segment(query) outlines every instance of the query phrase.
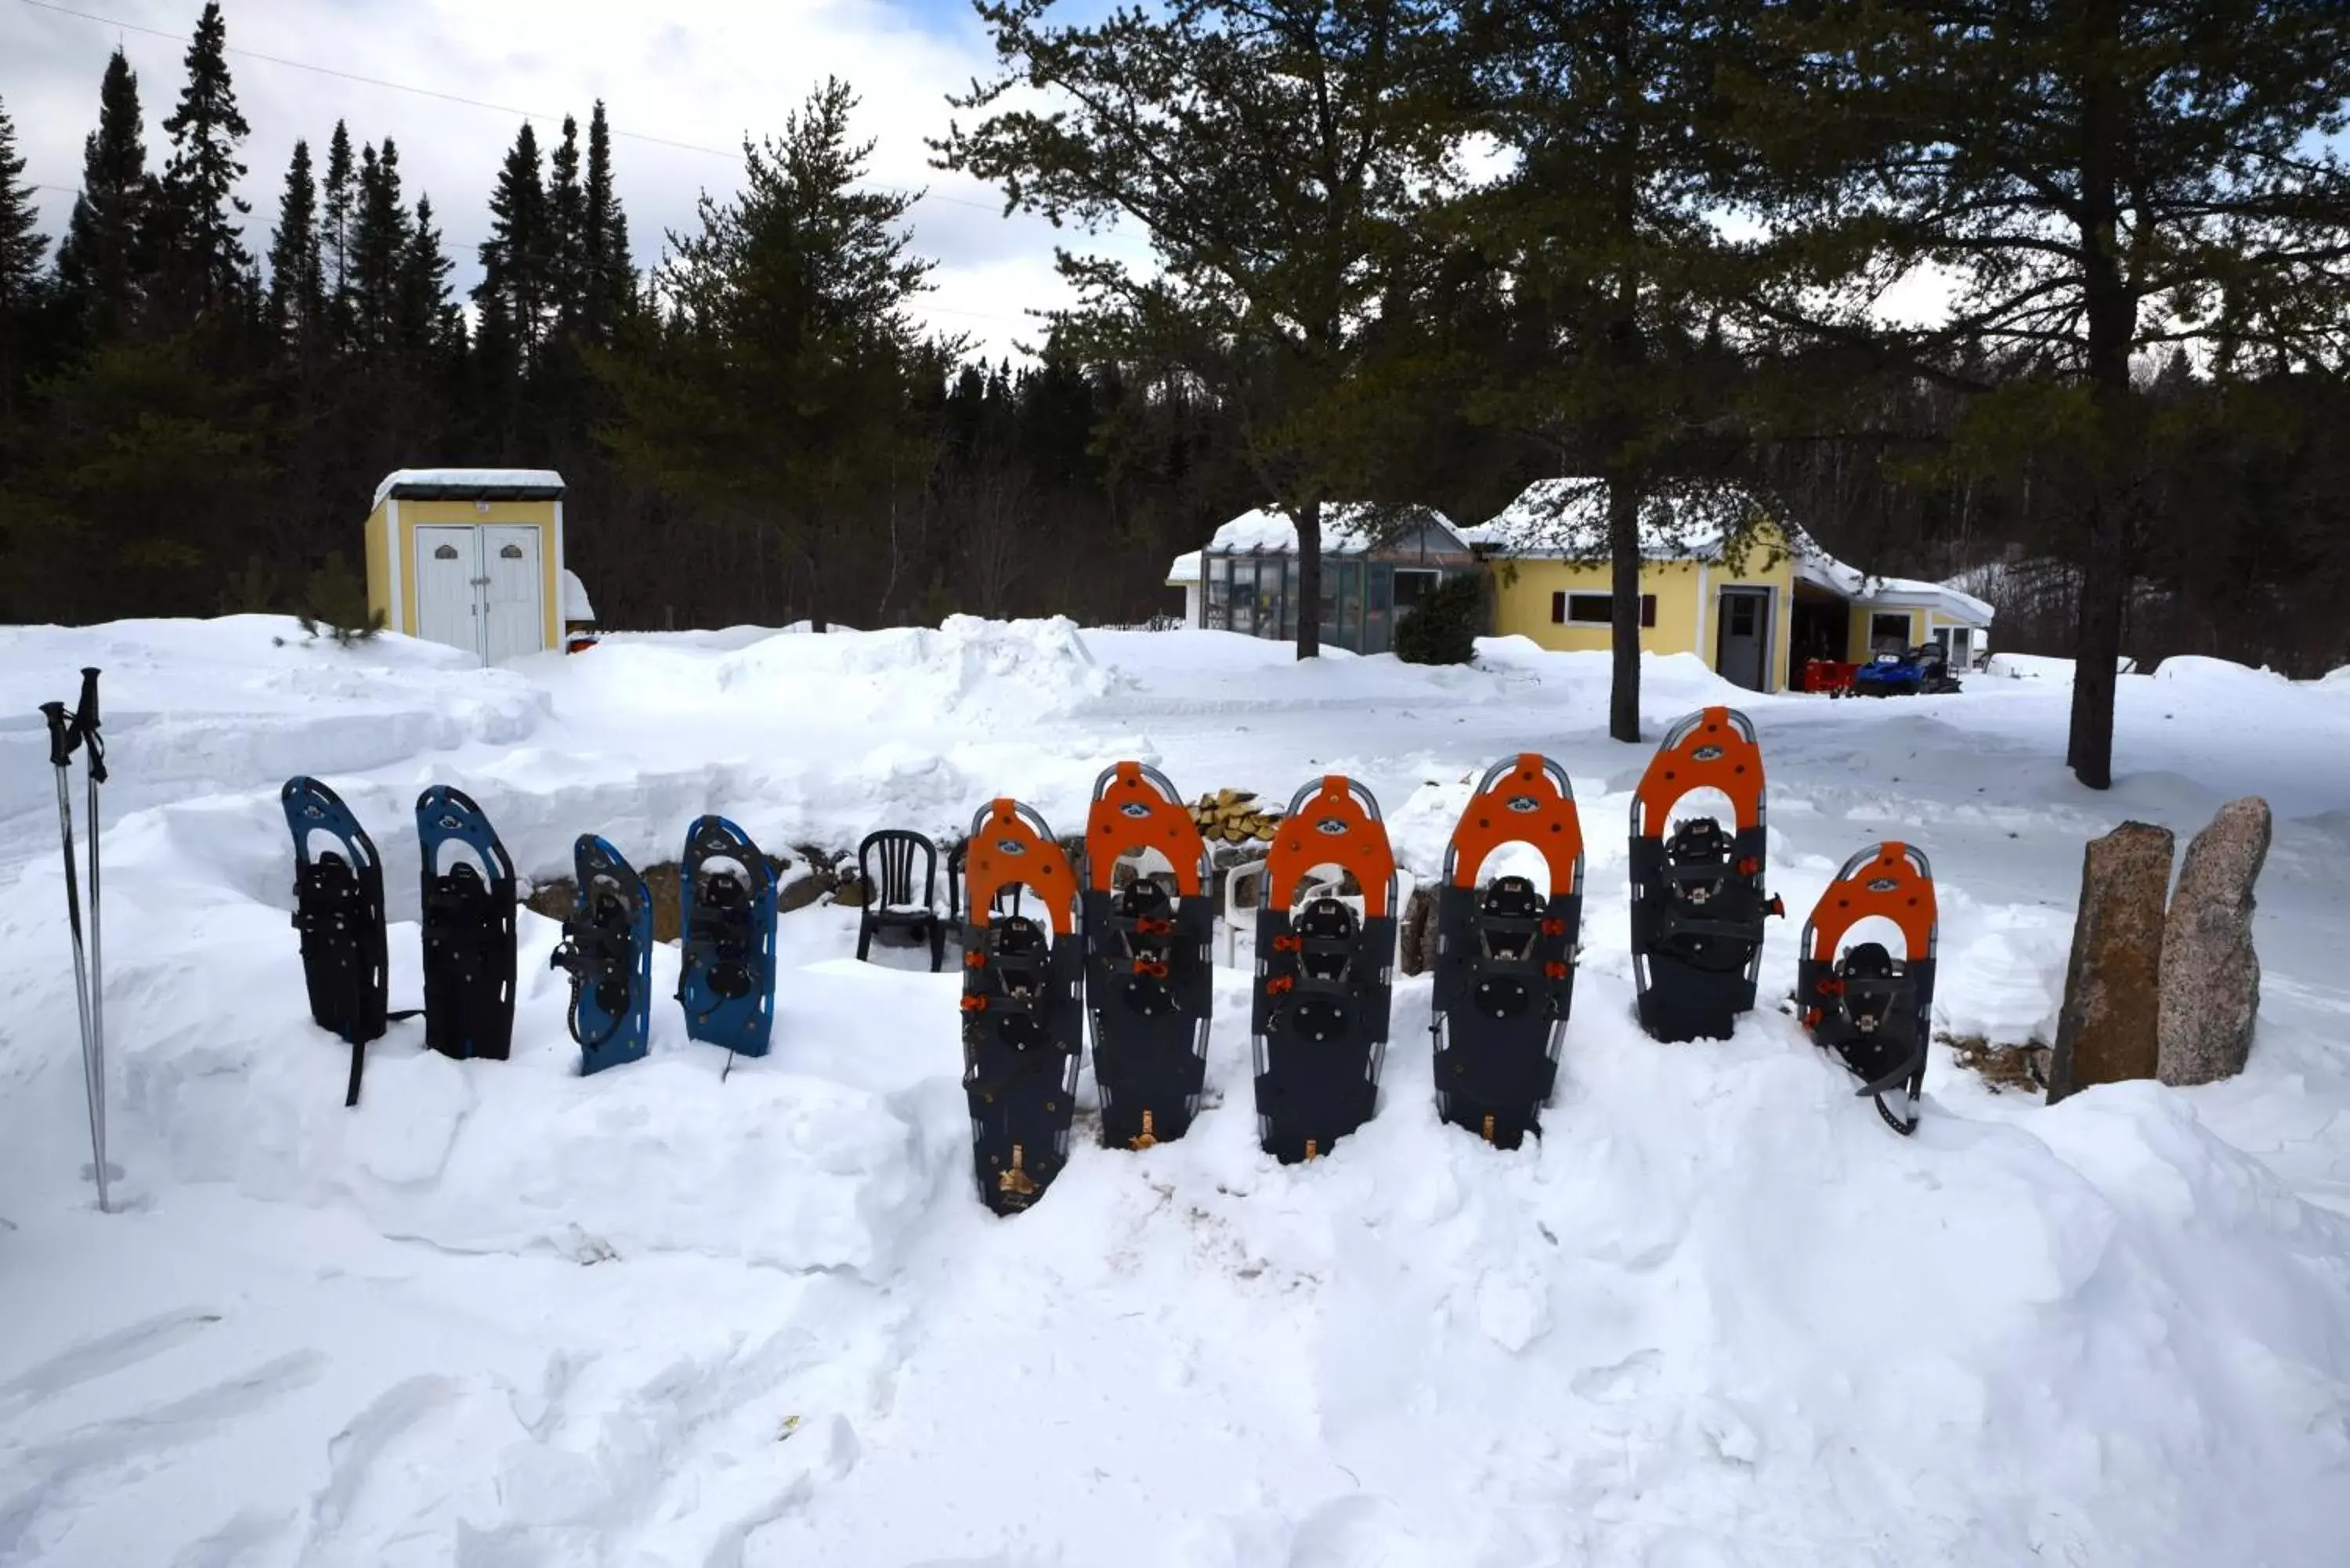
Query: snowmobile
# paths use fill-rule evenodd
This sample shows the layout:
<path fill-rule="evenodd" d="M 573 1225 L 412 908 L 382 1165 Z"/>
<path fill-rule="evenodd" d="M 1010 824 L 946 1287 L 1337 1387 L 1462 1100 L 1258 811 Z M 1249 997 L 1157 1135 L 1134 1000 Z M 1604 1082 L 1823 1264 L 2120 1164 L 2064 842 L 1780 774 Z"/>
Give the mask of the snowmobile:
<path fill-rule="evenodd" d="M 1283 1163 L 1311 1161 L 1373 1116 L 1389 1020 L 1397 923 L 1395 861 L 1374 796 L 1353 780 L 1335 774 L 1295 792 L 1269 851 L 1258 920 L 1256 972 L 1252 1020 L 1255 1063 L 1254 1086 L 1261 1146 Z M 1361 912 L 1339 896 L 1317 895 L 1297 901 L 1311 872 L 1330 865 L 1351 876 L 1361 889 Z"/>
<path fill-rule="evenodd" d="M 967 847 L 962 1006 L 965 1088 L 972 1119 L 974 1168 L 983 1200 L 997 1214 L 1017 1213 L 1036 1202 L 1066 1162 L 1084 1025 L 1085 951 L 1079 936 L 1080 894 L 1076 873 L 1041 815 L 1014 800 L 999 797 L 974 815 Z M 996 909 L 998 895 L 1018 886 L 1037 895 L 1046 923 Z"/>
<path fill-rule="evenodd" d="M 1482 776 L 1449 843 L 1436 909 L 1438 932 L 1431 1030 L 1440 1116 L 1503 1148 L 1515 1148 L 1537 1123 L 1552 1092 L 1571 1003 L 1583 893 L 1584 845 L 1570 781 L 1561 765 L 1535 753 L 1493 764 Z M 1540 896 L 1529 877 L 1506 874 L 1481 881 L 1479 875 L 1494 851 L 1512 842 L 1533 846 L 1545 859 L 1550 892 Z"/>
<path fill-rule="evenodd" d="M 1956 693 L 1961 690 L 1960 683 L 1950 671 L 1947 654 L 1939 645 L 1925 644 L 1902 651 L 1886 650 L 1855 670 L 1849 689 L 1853 696 L 1888 696 Z"/>
<path fill-rule="evenodd" d="M 1142 1148 L 1183 1136 L 1197 1112 L 1202 1090 L 1212 1001 L 1211 859 L 1198 825 L 1164 774 L 1137 762 L 1120 762 L 1096 779 L 1086 838 L 1087 877 L 1083 897 L 1087 962 L 1086 1000 L 1092 1028 L 1094 1067 L 1101 1101 L 1101 1142 L 1107 1147 Z M 1122 889 L 1115 884 L 1119 861 L 1146 849 L 1157 850 L 1171 867 L 1171 885 L 1139 870 Z"/>
<path fill-rule="evenodd" d="M 1638 1018 L 1645 1031 L 1661 1042 L 1729 1037 L 1738 1016 L 1753 1007 L 1766 916 L 1784 916 L 1783 902 L 1764 891 L 1766 800 L 1762 760 L 1751 721 L 1737 710 L 1716 705 L 1682 719 L 1669 730 L 1643 775 L 1630 805 L 1631 932 Z M 1711 786 L 1731 800 L 1735 818 L 1728 828 L 1712 816 L 1692 817 L 1667 832 L 1672 807 L 1690 791 Z"/>
<path fill-rule="evenodd" d="M 1803 931 L 1795 1002 L 1815 1043 L 1836 1053 L 1863 1085 L 1856 1094 L 1872 1098 L 1882 1119 L 1904 1137 L 1916 1129 L 1929 1036 L 1938 939 L 1938 912 L 1930 867 L 1923 851 L 1898 841 L 1887 841 L 1849 857 L 1825 891 Z M 1901 932 L 1905 952 L 1897 960 L 1881 942 L 1862 942 L 1838 951 L 1852 926 L 1871 916 L 1889 919 Z M 1897 1092 L 1905 1098 L 1904 1109 L 1898 1115 L 1885 1096 Z"/>

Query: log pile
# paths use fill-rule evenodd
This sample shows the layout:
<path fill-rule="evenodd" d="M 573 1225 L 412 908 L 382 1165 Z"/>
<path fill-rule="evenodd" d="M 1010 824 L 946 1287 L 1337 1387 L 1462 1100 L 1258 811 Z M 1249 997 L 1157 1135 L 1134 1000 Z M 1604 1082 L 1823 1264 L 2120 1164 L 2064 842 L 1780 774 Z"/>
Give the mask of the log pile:
<path fill-rule="evenodd" d="M 1191 815 L 1207 843 L 1236 845 L 1252 842 L 1269 842 L 1274 838 L 1281 813 L 1256 805 L 1255 793 L 1227 788 L 1202 795 L 1191 807 Z"/>

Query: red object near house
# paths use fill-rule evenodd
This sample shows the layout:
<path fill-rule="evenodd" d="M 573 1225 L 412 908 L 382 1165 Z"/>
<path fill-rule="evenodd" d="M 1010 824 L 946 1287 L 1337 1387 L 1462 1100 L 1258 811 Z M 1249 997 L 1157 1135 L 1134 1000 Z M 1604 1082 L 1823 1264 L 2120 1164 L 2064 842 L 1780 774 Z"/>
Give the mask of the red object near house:
<path fill-rule="evenodd" d="M 1801 689 L 1806 692 L 1833 694 L 1850 691 L 1854 676 L 1859 666 L 1854 663 L 1812 659 L 1804 665 Z"/>

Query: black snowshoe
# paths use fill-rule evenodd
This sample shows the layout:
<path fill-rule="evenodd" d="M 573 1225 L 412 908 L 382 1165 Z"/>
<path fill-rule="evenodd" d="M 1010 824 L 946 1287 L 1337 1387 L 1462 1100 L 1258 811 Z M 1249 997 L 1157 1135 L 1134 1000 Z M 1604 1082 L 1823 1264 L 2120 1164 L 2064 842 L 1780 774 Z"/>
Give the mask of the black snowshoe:
<path fill-rule="evenodd" d="M 448 786 L 433 786 L 419 795 L 416 813 L 421 858 L 421 900 L 427 1046 L 454 1058 L 508 1059 L 514 1022 L 516 955 L 515 878 L 512 860 L 480 808 L 465 794 Z"/>
<path fill-rule="evenodd" d="M 383 1035 L 388 1024 L 388 945 L 380 857 L 351 811 L 329 787 L 316 779 L 297 776 L 284 784 L 280 801 L 292 836 L 296 861 L 292 923 L 297 933 L 312 1019 L 352 1046 L 346 1106 L 355 1105 L 359 1095 L 367 1044 Z M 334 847 L 320 847 L 313 840 L 321 834 L 334 841 Z"/>

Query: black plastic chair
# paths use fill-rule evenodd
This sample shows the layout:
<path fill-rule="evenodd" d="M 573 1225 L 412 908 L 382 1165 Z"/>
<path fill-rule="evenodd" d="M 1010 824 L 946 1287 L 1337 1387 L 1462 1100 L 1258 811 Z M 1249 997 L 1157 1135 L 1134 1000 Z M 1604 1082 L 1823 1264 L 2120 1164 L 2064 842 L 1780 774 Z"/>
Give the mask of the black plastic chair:
<path fill-rule="evenodd" d="M 950 918 L 960 940 L 960 929 L 964 914 L 962 904 L 963 875 L 966 864 L 968 838 L 956 840 L 949 854 L 947 867 Z M 999 889 L 993 902 L 996 912 L 1017 915 L 1020 911 L 1023 900 L 1024 884 L 1014 883 Z"/>
<path fill-rule="evenodd" d="M 934 906 L 939 857 L 934 844 L 927 837 L 911 830 L 885 829 L 869 834 L 858 846 L 858 872 L 866 892 L 866 902 L 860 915 L 857 958 L 867 961 L 875 931 L 885 927 L 924 933 L 930 945 L 932 973 L 943 968 L 945 923 Z M 918 856 L 922 863 L 920 894 L 917 899 L 914 869 Z"/>

